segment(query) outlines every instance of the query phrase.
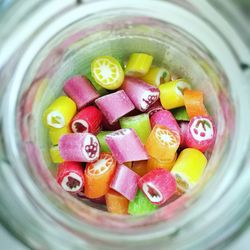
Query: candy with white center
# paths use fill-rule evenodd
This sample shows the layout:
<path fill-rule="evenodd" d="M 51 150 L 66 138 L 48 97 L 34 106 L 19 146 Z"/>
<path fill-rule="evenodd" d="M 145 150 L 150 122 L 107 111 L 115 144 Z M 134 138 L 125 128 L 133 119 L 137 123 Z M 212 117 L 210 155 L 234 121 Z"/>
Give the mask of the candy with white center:
<path fill-rule="evenodd" d="M 92 162 L 98 159 L 100 152 L 100 148 L 99 143 L 97 139 L 93 134 L 87 133 L 76 133 L 74 134 L 69 134 L 62 136 L 60 140 L 59 141 L 59 148 L 60 154 L 65 161 L 86 162 Z"/>
<path fill-rule="evenodd" d="M 137 192 L 137 185 L 140 178 L 140 176 L 138 175 L 133 171 L 124 165 L 119 165 L 116 170 L 111 182 L 110 187 L 111 188 L 121 194 L 129 200 L 133 200 L 134 199 Z"/>
<path fill-rule="evenodd" d="M 149 108 L 146 112 L 149 114 L 149 118 L 150 117 L 157 112 L 160 111 L 164 110 L 164 109 L 161 104 L 159 100 L 157 101 L 151 106 Z"/>
<path fill-rule="evenodd" d="M 158 88 L 154 87 L 155 86 L 150 85 L 139 79 L 130 77 L 126 77 L 122 86 L 123 89 L 131 100 L 137 109 L 143 112 L 149 109 L 149 107 L 153 105 L 159 98 L 159 93 L 160 95 Z"/>
<path fill-rule="evenodd" d="M 65 83 L 63 89 L 66 95 L 67 95 L 74 100 L 77 105 L 78 109 L 80 109 L 88 104 L 92 102 L 100 96 L 99 94 L 94 88 L 87 78 L 83 76 L 77 75 L 68 79 Z"/>
<path fill-rule="evenodd" d="M 195 148 L 201 151 L 202 152 L 204 152 L 214 145 L 212 144 L 214 144 L 216 137 L 216 130 L 215 125 L 213 121 L 210 117 L 204 116 L 196 116 L 190 120 L 186 133 L 185 140 L 187 147 Z"/>
<path fill-rule="evenodd" d="M 75 133 L 81 133 L 88 132 L 93 134 L 97 134 L 99 131 L 101 127 L 102 118 L 102 114 L 101 111 L 94 106 L 89 106 L 87 107 L 82 109 L 80 112 L 75 115 L 71 122 L 70 127 L 71 125 L 71 130 Z"/>
<path fill-rule="evenodd" d="M 68 125 L 71 120 L 75 114 L 77 108 L 75 102 L 71 99 L 65 96 L 60 96 L 46 109 L 43 115 L 43 121 L 46 126 L 50 128 L 54 128 L 59 129 L 63 128 Z"/>
<path fill-rule="evenodd" d="M 147 197 L 152 204 L 161 205 L 165 203 L 176 191 L 176 183 L 175 179 L 171 174 L 170 172 L 164 169 L 155 169 L 145 175 L 145 176 L 141 177 L 138 183 L 139 188 L 140 188 Z"/>
<path fill-rule="evenodd" d="M 106 136 L 106 141 L 114 157 L 115 157 L 119 164 L 123 164 L 125 162 L 135 161 L 146 160 L 148 159 L 148 156 L 144 147 L 139 138 L 133 129 L 123 129 L 116 131 Z"/>
<path fill-rule="evenodd" d="M 128 113 L 134 109 L 134 105 L 133 104 L 129 98 L 123 90 L 121 90 L 114 93 L 98 98 L 95 102 L 98 107 L 106 118 L 110 125 L 114 123 L 120 118 Z"/>
<path fill-rule="evenodd" d="M 57 176 L 56 178 L 58 183 L 65 191 L 73 193 L 77 193 L 82 191 L 84 186 L 84 176 L 83 169 L 80 163 L 74 162 L 65 162 L 58 165 L 58 169 Z"/>

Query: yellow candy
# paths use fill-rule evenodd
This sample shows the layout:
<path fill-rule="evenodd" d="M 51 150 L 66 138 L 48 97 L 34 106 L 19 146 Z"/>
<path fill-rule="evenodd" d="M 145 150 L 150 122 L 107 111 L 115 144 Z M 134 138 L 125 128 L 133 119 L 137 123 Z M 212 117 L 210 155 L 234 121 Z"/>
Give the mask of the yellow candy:
<path fill-rule="evenodd" d="M 124 72 L 119 62 L 114 58 L 110 56 L 103 56 L 97 58 L 92 62 L 91 67 L 91 72 L 92 76 L 96 82 L 97 83 L 104 88 L 110 90 L 114 90 L 119 88 L 122 84 L 124 80 Z"/>
<path fill-rule="evenodd" d="M 50 140 L 53 145 L 57 145 L 60 139 L 63 135 L 71 133 L 71 131 L 68 125 L 67 126 L 59 129 L 54 128 L 50 128 L 49 131 L 49 136 Z"/>
<path fill-rule="evenodd" d="M 159 87 L 161 83 L 162 84 L 167 82 L 170 81 L 170 74 L 167 69 L 156 67 L 151 67 L 150 71 L 141 79 L 148 83 L 154 86 Z"/>
<path fill-rule="evenodd" d="M 46 126 L 50 128 L 56 128 L 58 129 L 63 128 L 69 124 L 69 123 L 76 113 L 77 109 L 77 107 L 74 101 L 68 97 L 64 96 L 60 96 L 62 97 L 57 98 L 45 111 L 43 115 L 43 121 Z"/>
<path fill-rule="evenodd" d="M 186 81 L 182 79 L 180 79 L 166 83 L 163 84 L 159 86 L 160 94 L 160 99 L 162 106 L 166 109 L 173 109 L 175 108 L 184 106 L 184 97 L 183 92 L 185 89 L 189 89 L 191 88 L 189 83 Z"/>
<path fill-rule="evenodd" d="M 148 72 L 151 66 L 153 61 L 153 57 L 150 55 L 142 53 L 133 53 L 135 54 L 131 54 L 131 55 L 126 66 L 125 73 L 127 76 L 140 77 L 145 76 Z"/>
<path fill-rule="evenodd" d="M 171 171 L 171 173 L 175 176 L 177 184 L 178 190 L 186 192 L 194 187 L 198 182 L 201 178 L 202 176 L 207 163 L 207 160 L 203 153 L 196 149 L 191 148 L 187 148 L 182 151 L 179 156 Z"/>
<path fill-rule="evenodd" d="M 51 159 L 53 163 L 60 163 L 64 162 L 64 161 L 60 154 L 58 146 L 52 146 L 50 149 L 50 153 Z"/>

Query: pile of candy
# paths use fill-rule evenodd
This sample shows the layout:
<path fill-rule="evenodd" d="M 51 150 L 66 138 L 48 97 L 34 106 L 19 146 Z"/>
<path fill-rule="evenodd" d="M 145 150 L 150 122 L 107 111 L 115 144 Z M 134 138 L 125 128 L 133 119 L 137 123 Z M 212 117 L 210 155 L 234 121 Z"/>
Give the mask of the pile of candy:
<path fill-rule="evenodd" d="M 49 135 L 52 145 L 50 149 L 51 158 L 54 163 L 58 163 L 57 182 L 64 190 L 73 194 L 80 199 L 85 199 L 106 204 L 108 211 L 112 213 L 137 215 L 146 214 L 153 211 L 191 189 L 198 183 L 202 176 L 207 163 L 204 153 L 214 145 L 216 134 L 216 128 L 203 103 L 203 92 L 196 90 L 192 90 L 190 84 L 185 79 L 176 79 L 164 68 L 152 66 L 153 56 L 141 53 L 136 53 L 131 55 L 124 70 L 119 61 L 109 55 L 96 58 L 91 65 L 91 73 L 87 76 L 73 76 L 65 82 L 63 90 L 67 96 L 60 96 L 44 111 L 43 122 L 49 129 Z"/>

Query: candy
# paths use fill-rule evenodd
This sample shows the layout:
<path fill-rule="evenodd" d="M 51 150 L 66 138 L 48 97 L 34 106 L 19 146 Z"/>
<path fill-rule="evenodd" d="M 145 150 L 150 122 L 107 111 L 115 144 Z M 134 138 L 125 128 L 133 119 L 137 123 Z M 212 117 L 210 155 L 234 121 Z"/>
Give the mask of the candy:
<path fill-rule="evenodd" d="M 160 99 L 162 106 L 166 109 L 171 109 L 179 107 L 184 106 L 184 102 L 183 91 L 186 89 L 190 89 L 190 86 L 188 82 L 182 79 L 181 79 L 170 82 L 166 83 L 165 83 L 159 86 L 160 94 Z"/>
<path fill-rule="evenodd" d="M 108 153 L 101 153 L 99 159 L 96 161 L 92 163 L 88 163 L 84 172 L 85 180 L 86 184 L 85 185 L 85 195 L 89 198 L 98 198 L 104 195 L 108 192 L 110 183 L 116 167 L 116 162 L 114 158 Z"/>
<path fill-rule="evenodd" d="M 150 157 L 147 163 L 147 169 L 146 167 L 147 172 L 149 172 L 153 170 L 158 168 L 162 168 L 167 170 L 170 171 L 174 165 L 177 158 L 177 154 L 175 154 L 175 158 L 174 156 L 173 160 L 166 160 L 166 161 L 153 158 L 154 157 Z"/>
<path fill-rule="evenodd" d="M 60 139 L 63 135 L 71 133 L 71 131 L 69 125 L 68 125 L 64 127 L 59 129 L 54 128 L 50 128 L 49 131 L 49 136 L 50 140 L 53 145 L 57 145 L 58 144 Z"/>
<path fill-rule="evenodd" d="M 86 162 L 92 162 L 98 159 L 100 152 L 100 148 L 99 143 L 96 137 L 93 135 L 89 133 L 78 133 L 76 134 L 69 134 L 62 136 L 60 140 L 59 141 L 59 150 L 62 157 L 65 161 Z"/>
<path fill-rule="evenodd" d="M 121 194 L 129 200 L 131 200 L 130 201 L 134 199 L 137 191 L 137 186 L 140 176 L 138 175 L 133 171 L 124 165 L 118 165 L 118 166 L 114 175 L 111 182 L 110 187 L 111 188 Z"/>
<path fill-rule="evenodd" d="M 94 79 L 91 74 L 91 72 L 86 75 L 86 76 L 90 82 L 96 90 L 101 96 L 109 94 L 108 93 L 108 91 L 98 84 Z"/>
<path fill-rule="evenodd" d="M 147 74 L 151 66 L 153 61 L 153 57 L 150 55 L 142 53 L 135 53 L 131 54 L 127 64 L 126 66 L 125 73 L 127 76 L 140 77 L 141 77 Z"/>
<path fill-rule="evenodd" d="M 118 119 L 125 115 L 134 109 L 134 105 L 123 90 L 121 90 L 116 92 L 99 98 L 95 101 L 97 105 L 104 115 L 109 123 L 111 124 L 115 123 Z"/>
<path fill-rule="evenodd" d="M 74 101 L 69 98 L 65 96 L 60 96 L 62 97 L 57 98 L 45 111 L 43 115 L 43 121 L 46 126 L 50 128 L 55 128 L 60 129 L 58 128 L 63 128 L 68 125 L 71 120 L 75 114 L 76 112 L 76 105 Z"/>
<path fill-rule="evenodd" d="M 203 152 L 204 152 L 210 148 L 214 144 L 216 137 L 216 132 L 215 125 L 211 118 L 210 118 L 206 116 L 196 116 L 190 120 L 186 133 L 185 140 L 187 147 L 195 148 Z"/>
<path fill-rule="evenodd" d="M 186 192 L 193 188 L 198 182 L 201 178 L 202 176 L 207 163 L 207 160 L 203 153 L 196 149 L 190 148 L 185 148 L 180 154 L 171 172 L 176 179 L 178 189 L 184 192 Z"/>
<path fill-rule="evenodd" d="M 73 99 L 77 105 L 78 109 L 80 109 L 93 101 L 100 96 L 99 94 L 93 87 L 87 78 L 83 76 L 78 75 L 70 78 L 65 82 L 63 89 L 66 95 Z"/>
<path fill-rule="evenodd" d="M 107 209 L 110 213 L 119 214 L 128 214 L 128 209 L 129 201 L 125 197 L 118 193 L 113 190 L 109 190 L 107 194 L 105 196 L 106 201 Z"/>
<path fill-rule="evenodd" d="M 137 109 L 143 112 L 145 111 L 159 99 L 159 90 L 155 87 L 150 85 L 139 79 L 130 77 L 126 77 L 124 81 L 124 83 L 122 87 Z"/>
<path fill-rule="evenodd" d="M 151 131 L 151 127 L 150 123 L 149 116 L 148 114 L 141 114 L 139 115 L 130 117 L 126 117 L 122 118 L 118 121 L 120 121 L 121 128 L 133 128 L 143 144 L 145 144 L 146 141 Z"/>
<path fill-rule="evenodd" d="M 188 115 L 191 120 L 193 117 L 201 115 L 202 116 L 207 116 L 208 114 L 203 102 L 203 92 L 195 90 L 188 90 L 188 89 L 184 91 L 184 102 L 186 109 Z"/>
<path fill-rule="evenodd" d="M 155 125 L 162 125 L 168 128 L 168 129 L 177 133 L 180 135 L 180 128 L 174 117 L 171 112 L 167 110 L 162 110 L 164 111 L 160 111 L 152 115 L 150 119 L 152 129 Z"/>
<path fill-rule="evenodd" d="M 190 123 L 186 122 L 179 122 L 179 124 L 181 131 L 181 138 L 180 147 L 183 148 L 187 147 L 186 144 L 186 135 L 188 127 L 188 124 Z"/>
<path fill-rule="evenodd" d="M 190 119 L 188 115 L 185 107 L 179 107 L 181 108 L 172 109 L 171 111 L 177 121 L 189 121 Z"/>
<path fill-rule="evenodd" d="M 106 142 L 106 140 L 105 140 L 107 135 L 113 132 L 111 131 L 101 131 L 98 135 L 97 133 L 97 138 L 99 142 L 100 146 L 101 153 L 102 152 L 110 152 L 110 150 Z"/>
<path fill-rule="evenodd" d="M 110 90 L 114 90 L 119 88 L 122 84 L 124 80 L 124 73 L 122 68 L 119 62 L 114 58 L 110 56 L 102 56 L 97 58 L 92 62 L 91 67 L 91 72 L 92 76 L 97 83 L 104 88 Z"/>
<path fill-rule="evenodd" d="M 149 155 L 154 158 L 157 159 L 164 161 L 168 161 L 170 162 L 174 160 L 175 156 L 176 153 L 180 143 L 180 136 L 176 133 L 161 125 L 155 125 L 145 145 L 145 147 Z"/>
<path fill-rule="evenodd" d="M 50 153 L 51 159 L 53 163 L 60 163 L 64 162 L 64 159 L 61 157 L 58 146 L 54 146 L 50 147 Z"/>
<path fill-rule="evenodd" d="M 148 156 L 145 150 L 143 145 L 133 129 L 121 129 L 106 136 L 106 141 L 113 155 L 118 162 L 119 164 L 123 164 L 125 162 L 135 161 L 146 160 L 148 159 Z"/>
<path fill-rule="evenodd" d="M 134 215 L 145 215 L 154 212 L 158 207 L 158 206 L 151 203 L 141 190 L 138 190 L 138 191 L 134 200 L 129 203 L 128 212 L 129 214 Z"/>
<path fill-rule="evenodd" d="M 149 114 L 149 118 L 150 117 L 157 112 L 160 111 L 164 110 L 164 109 L 161 104 L 159 100 L 157 101 L 151 106 L 149 108 L 147 111 L 147 113 Z"/>
<path fill-rule="evenodd" d="M 82 191 L 84 184 L 84 180 L 83 169 L 80 163 L 72 162 L 65 162 L 60 164 L 59 163 L 58 169 L 57 176 L 56 178 L 58 183 L 65 191 L 73 193 L 77 193 Z"/>
<path fill-rule="evenodd" d="M 147 169 L 147 162 L 149 161 L 137 161 L 133 162 L 131 166 L 129 168 L 139 175 L 140 176 L 142 177 L 143 176 L 148 172 Z"/>
<path fill-rule="evenodd" d="M 161 83 L 162 84 L 170 81 L 170 75 L 169 71 L 163 68 L 157 67 L 151 67 L 148 73 L 143 77 L 142 76 L 142 80 L 156 87 L 159 87 Z"/>
<path fill-rule="evenodd" d="M 170 172 L 164 169 L 155 169 L 145 175 L 145 176 L 141 177 L 138 183 L 139 188 L 140 188 L 152 204 L 161 205 L 165 203 L 176 191 L 176 183 L 175 179 L 171 174 Z"/>
<path fill-rule="evenodd" d="M 93 134 L 97 134 L 99 132 L 101 125 L 102 119 L 102 115 L 101 111 L 94 106 L 89 106 L 85 108 L 84 108 L 78 113 L 74 117 L 71 122 L 70 127 L 71 125 L 71 130 L 75 133 L 81 133 L 88 132 Z"/>

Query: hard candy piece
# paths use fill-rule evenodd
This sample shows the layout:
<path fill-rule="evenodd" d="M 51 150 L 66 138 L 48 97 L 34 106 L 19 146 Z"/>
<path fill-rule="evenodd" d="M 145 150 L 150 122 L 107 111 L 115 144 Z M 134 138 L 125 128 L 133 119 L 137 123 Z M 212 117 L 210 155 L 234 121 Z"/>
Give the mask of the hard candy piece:
<path fill-rule="evenodd" d="M 86 162 L 92 162 L 98 159 L 99 158 L 100 150 L 99 142 L 95 136 L 89 133 L 84 133 L 82 134 L 78 133 L 76 134 L 69 134 L 62 136 L 59 142 L 59 148 L 60 154 L 65 161 Z"/>
<path fill-rule="evenodd" d="M 129 117 L 124 117 L 119 120 L 120 122 L 121 128 L 133 128 L 143 144 L 145 144 L 146 141 L 151 131 L 151 127 L 150 123 L 149 116 L 148 114 L 142 114 L 138 115 Z"/>
<path fill-rule="evenodd" d="M 184 122 L 179 122 L 179 124 L 181 131 L 181 138 L 180 147 L 183 149 L 187 147 L 186 142 L 186 135 L 188 127 L 189 122 L 182 121 Z"/>
<path fill-rule="evenodd" d="M 134 105 L 133 104 L 129 98 L 123 90 L 121 90 L 116 92 L 99 98 L 95 101 L 97 106 L 98 106 L 101 111 L 106 118 L 110 125 L 116 122 L 120 118 L 128 113 L 134 109 Z"/>
<path fill-rule="evenodd" d="M 135 161 L 146 160 L 148 159 L 148 156 L 144 147 L 139 138 L 133 129 L 123 129 L 116 131 L 106 136 L 106 141 L 113 155 L 118 162 L 119 164 L 123 164 L 125 162 Z"/>
<path fill-rule="evenodd" d="M 64 162 L 64 159 L 61 157 L 58 146 L 57 145 L 55 146 L 51 146 L 50 149 L 50 156 L 53 163 L 60 163 Z"/>
<path fill-rule="evenodd" d="M 180 154 L 176 162 L 171 171 L 171 172 L 176 179 L 178 189 L 183 192 L 187 192 L 191 189 L 198 183 L 202 176 L 204 171 L 207 164 L 207 160 L 203 153 L 196 149 L 192 148 L 185 148 Z"/>
<path fill-rule="evenodd" d="M 106 140 L 105 140 L 107 135 L 113 132 L 111 131 L 102 131 L 98 133 L 97 136 L 98 141 L 99 141 L 101 152 L 110 152 L 110 150 L 106 142 Z"/>
<path fill-rule="evenodd" d="M 146 112 L 149 114 L 149 118 L 150 117 L 157 112 L 160 111 L 164 110 L 164 109 L 161 104 L 159 100 L 157 101 L 151 106 L 149 108 Z"/>
<path fill-rule="evenodd" d="M 65 162 L 58 165 L 58 169 L 57 176 L 56 178 L 58 183 L 65 191 L 73 193 L 77 193 L 82 191 L 84 184 L 84 180 L 83 169 L 80 163 L 74 162 Z"/>
<path fill-rule="evenodd" d="M 152 204 L 159 205 L 161 205 L 165 203 L 176 191 L 176 181 L 174 177 L 172 176 L 170 172 L 164 169 L 155 169 L 146 174 L 145 176 L 141 177 L 138 183 L 139 188 L 140 188 Z"/>
<path fill-rule="evenodd" d="M 68 125 L 64 127 L 59 129 L 55 128 L 50 128 L 49 131 L 49 136 L 50 140 L 53 145 L 58 145 L 59 141 L 62 136 L 66 134 L 70 134 L 71 132 L 69 125 Z"/>
<path fill-rule="evenodd" d="M 188 115 L 185 107 L 179 107 L 181 108 L 172 109 L 171 111 L 177 121 L 190 121 L 190 119 Z"/>
<path fill-rule="evenodd" d="M 117 192 L 121 194 L 129 200 L 131 200 L 130 201 L 134 199 L 137 191 L 137 186 L 140 176 L 138 175 L 133 171 L 124 165 L 118 165 L 115 173 L 113 177 L 111 182 L 110 187 L 111 188 Z"/>
<path fill-rule="evenodd" d="M 204 116 L 196 116 L 190 120 L 186 133 L 185 140 L 186 146 L 191 148 L 195 148 L 201 151 L 202 152 L 204 152 L 214 145 L 216 137 L 216 129 L 215 125 L 213 121 L 210 117 Z"/>
<path fill-rule="evenodd" d="M 123 89 L 131 100 L 137 109 L 143 112 L 149 109 L 149 107 L 155 103 L 159 98 L 159 93 L 160 95 L 158 88 L 155 87 L 150 85 L 139 79 L 130 77 L 126 77 L 122 86 Z"/>
<path fill-rule="evenodd" d="M 97 83 L 94 79 L 91 74 L 91 72 L 89 72 L 86 76 L 90 82 L 99 94 L 99 95 L 104 96 L 102 95 L 107 95 L 109 92 Z"/>
<path fill-rule="evenodd" d="M 98 92 L 97 92 L 89 81 L 85 76 L 76 75 L 69 78 L 65 83 L 63 89 L 66 95 L 73 99 L 76 104 L 78 109 L 80 109 L 92 102 L 100 96 Z"/>
<path fill-rule="evenodd" d="M 177 155 L 176 153 L 174 159 L 170 161 L 171 160 L 164 160 L 166 161 L 162 160 L 156 159 L 152 157 L 151 156 L 147 162 L 147 172 L 149 172 L 153 170 L 158 168 L 162 168 L 167 170 L 170 171 L 174 165 L 176 161 L 177 157 Z"/>
<path fill-rule="evenodd" d="M 130 167 L 128 167 L 140 176 L 142 177 L 143 176 L 148 172 L 147 169 L 147 162 L 149 161 L 145 161 L 146 160 L 142 161 L 134 161 Z"/>

